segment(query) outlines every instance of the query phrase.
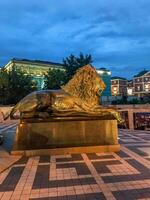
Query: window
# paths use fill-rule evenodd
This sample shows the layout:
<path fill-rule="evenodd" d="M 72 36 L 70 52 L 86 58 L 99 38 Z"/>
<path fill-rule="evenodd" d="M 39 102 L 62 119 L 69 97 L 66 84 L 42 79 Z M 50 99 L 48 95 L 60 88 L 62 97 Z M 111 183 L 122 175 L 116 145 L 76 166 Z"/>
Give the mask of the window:
<path fill-rule="evenodd" d="M 145 91 L 149 91 L 149 84 L 145 84 Z"/>
<path fill-rule="evenodd" d="M 113 87 L 112 89 L 112 93 L 115 95 L 117 95 L 118 91 L 118 88 L 117 87 Z"/>
<path fill-rule="evenodd" d="M 138 79 L 138 82 L 140 82 L 140 79 Z"/>
<path fill-rule="evenodd" d="M 127 91 L 128 95 L 132 95 L 133 93 L 133 91 L 130 87 Z"/>

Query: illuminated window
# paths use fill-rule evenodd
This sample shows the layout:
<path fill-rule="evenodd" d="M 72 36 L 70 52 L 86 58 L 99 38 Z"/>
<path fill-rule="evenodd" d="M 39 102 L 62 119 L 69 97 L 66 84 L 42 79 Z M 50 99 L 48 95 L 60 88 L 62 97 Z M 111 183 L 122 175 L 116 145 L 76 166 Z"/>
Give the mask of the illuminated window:
<path fill-rule="evenodd" d="M 137 81 L 138 82 L 141 80 L 138 78 Z"/>
<path fill-rule="evenodd" d="M 147 85 L 146 83 L 145 88 L 148 89 L 148 84 Z"/>
<path fill-rule="evenodd" d="M 145 91 L 149 91 L 149 85 L 147 84 L 145 84 Z"/>
<path fill-rule="evenodd" d="M 132 89 L 130 88 L 126 91 L 128 91 L 128 95 L 132 95 L 133 93 Z"/>

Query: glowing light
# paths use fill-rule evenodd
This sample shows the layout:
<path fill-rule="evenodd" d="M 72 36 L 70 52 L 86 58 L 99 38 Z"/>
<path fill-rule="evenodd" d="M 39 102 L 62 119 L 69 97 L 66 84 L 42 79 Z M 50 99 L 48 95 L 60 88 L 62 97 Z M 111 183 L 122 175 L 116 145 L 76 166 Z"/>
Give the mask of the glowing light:
<path fill-rule="evenodd" d="M 114 91 L 114 94 L 117 94 L 117 91 Z"/>
<path fill-rule="evenodd" d="M 149 84 L 145 84 L 145 91 L 149 91 Z"/>
<path fill-rule="evenodd" d="M 147 90 L 149 85 L 147 83 L 146 85 L 145 83 L 145 87 Z"/>
<path fill-rule="evenodd" d="M 101 70 L 97 70 L 97 71 L 99 74 L 103 74 L 105 72 Z"/>
<path fill-rule="evenodd" d="M 133 91 L 130 87 L 128 90 L 127 88 L 128 95 L 132 95 L 133 93 Z"/>

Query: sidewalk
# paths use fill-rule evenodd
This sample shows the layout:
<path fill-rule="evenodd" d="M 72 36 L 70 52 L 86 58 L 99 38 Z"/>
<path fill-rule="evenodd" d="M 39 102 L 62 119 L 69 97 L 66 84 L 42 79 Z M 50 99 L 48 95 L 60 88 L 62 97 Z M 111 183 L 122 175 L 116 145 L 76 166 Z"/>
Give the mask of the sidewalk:
<path fill-rule="evenodd" d="M 0 173 L 9 167 L 13 164 L 18 160 L 22 157 L 20 156 L 12 156 L 7 152 L 5 151 L 7 150 L 3 149 L 0 145 Z"/>
<path fill-rule="evenodd" d="M 12 156 L 5 150 L 7 149 L 4 149 L 3 145 L 0 145 L 0 173 L 6 169 L 14 163 L 19 159 L 20 159 L 20 156 Z M 17 120 L 13 121 L 8 120 L 0 124 L 0 133 L 3 133 L 4 134 L 11 131 L 13 127 L 16 127 Z"/>
<path fill-rule="evenodd" d="M 78 154 L 73 154 L 54 156 L 49 156 L 23 157 L 19 159 L 19 157 L 14 158 L 2 150 L 2 153 L 0 159 L 7 159 L 1 163 L 8 162 L 9 160 L 15 163 L 9 168 L 0 174 L 0 200 L 139 200 L 150 199 L 150 131 L 142 131 L 120 130 L 119 139 L 121 146 L 121 151 L 117 153 L 100 153 Z"/>

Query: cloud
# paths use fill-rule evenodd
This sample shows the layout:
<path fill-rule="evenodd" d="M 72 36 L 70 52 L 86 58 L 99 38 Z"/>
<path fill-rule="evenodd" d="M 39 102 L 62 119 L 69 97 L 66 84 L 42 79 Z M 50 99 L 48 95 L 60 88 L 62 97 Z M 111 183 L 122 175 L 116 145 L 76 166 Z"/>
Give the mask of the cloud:
<path fill-rule="evenodd" d="M 11 1 L 7 0 L 0 0 L 0 64 L 1 66 L 8 62 L 11 58 L 16 57 L 34 59 L 40 59 L 61 62 L 63 58 L 71 54 L 72 53 L 76 55 L 80 52 L 92 54 L 95 67 L 107 67 L 111 69 L 114 75 L 119 73 L 120 70 L 125 77 L 131 77 L 134 73 L 143 69 L 143 65 L 149 67 L 150 37 L 150 0 L 123 0 L 119 1 L 113 0 L 97 0 L 93 1 L 87 0 L 60 0 L 46 0 L 40 1 L 34 0 L 30 1 L 28 0 L 24 1 L 16 0 Z M 127 66 L 131 70 L 124 70 Z"/>

